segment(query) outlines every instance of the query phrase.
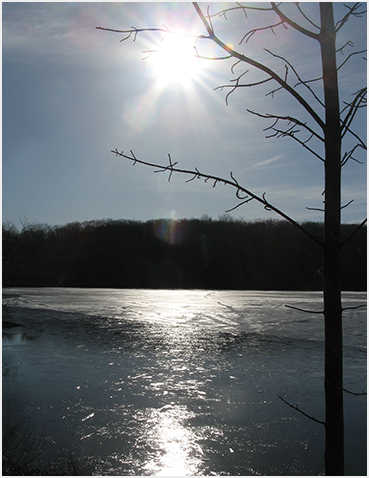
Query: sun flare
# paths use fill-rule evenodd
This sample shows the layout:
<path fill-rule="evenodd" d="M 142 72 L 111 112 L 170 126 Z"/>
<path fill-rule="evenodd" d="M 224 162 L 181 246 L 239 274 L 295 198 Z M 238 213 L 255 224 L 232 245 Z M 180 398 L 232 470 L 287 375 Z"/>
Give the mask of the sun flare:
<path fill-rule="evenodd" d="M 158 82 L 162 85 L 173 83 L 187 84 L 199 74 L 200 64 L 199 59 L 196 57 L 192 38 L 173 35 L 167 35 L 162 41 L 156 52 L 151 55 L 152 66 L 157 76 Z"/>

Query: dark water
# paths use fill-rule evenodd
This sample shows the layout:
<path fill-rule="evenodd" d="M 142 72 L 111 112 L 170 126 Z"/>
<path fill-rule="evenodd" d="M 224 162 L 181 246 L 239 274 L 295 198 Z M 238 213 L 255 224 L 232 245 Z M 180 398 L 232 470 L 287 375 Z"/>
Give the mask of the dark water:
<path fill-rule="evenodd" d="M 273 292 L 239 292 L 59 289 L 3 289 L 4 317 L 11 326 L 3 329 L 3 423 L 21 423 L 31 426 L 34 434 L 43 437 L 43 448 L 48 456 L 73 454 L 89 465 L 89 474 L 116 475 L 314 475 L 324 474 L 324 430 L 322 426 L 306 418 L 283 403 L 279 395 L 319 419 L 324 421 L 323 366 L 323 327 L 321 314 L 307 315 L 285 308 L 285 304 L 321 311 L 321 295 L 317 293 Z M 347 310 L 345 318 L 345 388 L 358 392 L 366 389 L 366 309 Z M 345 394 L 346 434 L 346 474 L 366 475 L 366 397 Z M 351 293 L 344 296 L 347 305 L 357 305 L 366 299 L 365 294 Z"/>

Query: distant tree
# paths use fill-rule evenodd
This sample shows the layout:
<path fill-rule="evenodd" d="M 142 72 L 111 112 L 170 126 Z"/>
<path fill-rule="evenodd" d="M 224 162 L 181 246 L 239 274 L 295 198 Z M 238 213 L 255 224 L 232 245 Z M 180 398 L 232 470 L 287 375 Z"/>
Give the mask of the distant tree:
<path fill-rule="evenodd" d="M 277 86 L 269 92 L 272 96 L 279 90 L 283 90 L 300 105 L 301 111 L 307 113 L 308 121 L 286 114 L 263 114 L 249 110 L 251 114 L 273 121 L 267 129 L 272 136 L 292 138 L 324 164 L 324 199 L 322 209 L 324 213 L 324 238 L 317 237 L 306 228 L 268 201 L 265 194 L 261 196 L 241 185 L 230 172 L 230 180 L 201 172 L 197 169 L 189 170 L 179 168 L 169 155 L 169 164 L 157 164 L 137 158 L 131 150 L 129 155 L 114 149 L 117 155 L 133 162 L 151 166 L 162 172 L 168 172 L 170 178 L 174 172 L 192 175 L 189 181 L 199 178 L 214 184 L 223 183 L 235 188 L 237 197 L 240 201 L 235 208 L 254 200 L 258 202 L 266 209 L 274 212 L 291 223 L 304 233 L 322 249 L 323 263 L 324 320 L 325 326 L 325 421 L 326 442 L 325 453 L 326 475 L 344 475 L 343 372 L 341 280 L 345 264 L 341 264 L 342 251 L 364 225 L 366 219 L 347 237 L 341 237 L 341 210 L 350 204 L 341 205 L 341 169 L 350 161 L 358 161 L 356 155 L 367 148 L 365 142 L 353 128 L 358 115 L 366 105 L 366 85 L 361 85 L 347 102 L 340 103 L 338 76 L 339 70 L 353 57 L 366 51 L 354 51 L 347 55 L 347 50 L 354 45 L 349 40 L 338 49 L 336 45 L 336 37 L 350 19 L 363 16 L 366 12 L 360 3 L 339 5 L 346 9 L 341 18 L 335 21 L 333 3 L 325 2 L 318 3 L 320 22 L 315 22 L 305 14 L 303 3 L 295 3 L 296 12 L 300 15 L 301 23 L 297 23 L 290 15 L 285 14 L 281 3 L 245 5 L 238 3 L 214 14 L 204 13 L 198 3 L 192 3 L 204 26 L 205 33 L 194 36 L 195 55 L 200 57 L 199 48 L 201 42 L 212 42 L 227 54 L 223 59 L 233 59 L 237 65 L 244 64 L 261 74 L 260 79 L 252 82 L 244 82 L 246 71 L 221 88 L 230 90 L 227 95 L 243 88 L 257 87 L 269 83 Z M 251 10 L 260 12 L 260 22 L 265 14 L 275 14 L 275 21 L 247 31 L 241 40 L 240 45 L 249 41 L 263 31 L 276 32 L 278 28 L 292 29 L 320 46 L 320 55 L 313 60 L 321 63 L 321 77 L 304 79 L 287 59 L 268 50 L 271 60 L 281 60 L 285 73 L 279 74 L 274 68 L 243 53 L 219 38 L 213 26 L 213 18 L 220 15 L 226 17 L 232 11 L 237 11 L 246 17 Z M 134 40 L 141 31 L 157 31 L 166 35 L 175 33 L 166 28 L 131 28 L 119 32 Z M 338 53 L 343 58 L 339 65 L 337 59 Z M 308 136 L 301 137 L 300 132 Z"/>
<path fill-rule="evenodd" d="M 20 260 L 19 255 L 19 233 L 15 226 L 12 222 L 7 221 L 2 223 L 2 274 L 3 286 L 5 287 L 19 279 Z"/>

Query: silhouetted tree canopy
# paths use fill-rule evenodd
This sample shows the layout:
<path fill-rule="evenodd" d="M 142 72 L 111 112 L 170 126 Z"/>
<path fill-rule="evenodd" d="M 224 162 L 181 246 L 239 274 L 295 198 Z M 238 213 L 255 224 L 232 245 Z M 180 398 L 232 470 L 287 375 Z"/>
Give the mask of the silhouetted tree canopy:
<path fill-rule="evenodd" d="M 52 227 L 40 224 L 24 225 L 20 232 L 11 223 L 3 224 L 3 286 L 48 286 L 119 288 L 189 288 L 257 290 L 322 290 L 321 259 L 322 249 L 288 222 L 274 220 L 246 222 L 225 216 L 216 221 L 205 216 L 201 219 L 185 219 L 176 221 L 163 219 L 142 222 L 123 220 L 99 220 Z M 366 290 L 366 227 L 362 227 L 342 250 L 342 264 L 347 264 L 342 275 L 342 286 L 344 290 Z M 323 224 L 310 222 L 303 224 L 305 228 L 318 237 L 323 237 Z M 342 225 L 342 238 L 348 237 L 358 226 L 354 224 Z"/>

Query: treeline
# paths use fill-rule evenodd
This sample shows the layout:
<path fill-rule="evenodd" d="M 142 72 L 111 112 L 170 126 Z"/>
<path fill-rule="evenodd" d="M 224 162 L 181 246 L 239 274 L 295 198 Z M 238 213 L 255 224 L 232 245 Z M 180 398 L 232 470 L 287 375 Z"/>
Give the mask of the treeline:
<path fill-rule="evenodd" d="M 66 287 L 138 288 L 193 288 L 216 289 L 271 290 L 322 290 L 322 252 L 318 245 L 288 222 L 271 220 L 246 222 L 225 217 L 215 221 L 205 217 L 200 220 L 154 220 L 143 222 L 124 220 L 99 220 L 53 227 L 37 224 L 24 224 L 22 230 L 18 231 L 13 224 L 3 224 L 3 286 Z M 366 290 L 366 227 L 361 227 L 342 248 L 342 289 L 347 290 Z M 323 238 L 323 224 L 310 222 L 302 224 L 309 232 Z M 342 225 L 342 239 L 348 238 L 358 227 L 354 224 Z"/>

